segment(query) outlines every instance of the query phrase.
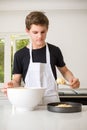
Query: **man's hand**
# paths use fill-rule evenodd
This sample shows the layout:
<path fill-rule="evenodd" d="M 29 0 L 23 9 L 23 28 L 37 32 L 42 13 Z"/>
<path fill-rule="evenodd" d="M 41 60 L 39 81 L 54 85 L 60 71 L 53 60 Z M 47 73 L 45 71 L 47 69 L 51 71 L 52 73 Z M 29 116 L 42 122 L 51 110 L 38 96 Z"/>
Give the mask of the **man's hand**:
<path fill-rule="evenodd" d="M 80 84 L 80 83 L 79 79 L 75 78 L 73 78 L 73 79 L 69 81 L 69 83 L 71 87 L 71 88 L 76 89 L 74 88 L 79 88 Z"/>
<path fill-rule="evenodd" d="M 13 87 L 13 82 L 11 81 L 7 83 L 6 83 L 2 89 L 1 90 L 7 97 L 7 88 L 13 88 L 14 86 Z"/>

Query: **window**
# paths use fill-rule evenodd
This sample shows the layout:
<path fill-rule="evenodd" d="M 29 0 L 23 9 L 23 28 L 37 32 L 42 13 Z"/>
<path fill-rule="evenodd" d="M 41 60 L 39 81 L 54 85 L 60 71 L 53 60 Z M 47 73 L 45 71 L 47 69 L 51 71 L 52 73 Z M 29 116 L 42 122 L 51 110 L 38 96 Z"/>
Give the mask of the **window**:
<path fill-rule="evenodd" d="M 15 42 L 16 46 L 16 51 L 22 48 L 27 45 L 28 45 L 29 41 L 29 39 L 20 39 L 16 40 L 16 44 Z"/>
<path fill-rule="evenodd" d="M 2 38 L 0 38 L 0 83 L 3 83 L 4 81 L 4 50 L 5 40 Z"/>
<path fill-rule="evenodd" d="M 0 87 L 2 83 L 10 81 L 12 76 L 12 71 L 13 61 L 14 53 L 18 50 L 22 48 L 28 44 L 29 43 L 29 39 L 27 35 L 25 34 L 18 34 L 20 33 L 15 34 L 11 34 L 7 33 L 9 34 L 5 34 L 2 36 L 0 36 Z"/>

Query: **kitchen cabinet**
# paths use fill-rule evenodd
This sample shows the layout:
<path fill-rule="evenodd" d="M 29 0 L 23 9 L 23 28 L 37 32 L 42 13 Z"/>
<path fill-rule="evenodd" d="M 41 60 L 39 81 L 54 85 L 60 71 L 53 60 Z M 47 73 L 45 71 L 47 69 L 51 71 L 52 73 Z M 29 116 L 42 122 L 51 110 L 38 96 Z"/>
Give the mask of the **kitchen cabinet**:
<path fill-rule="evenodd" d="M 85 105 L 82 106 L 82 112 L 72 113 L 59 113 L 49 112 L 46 108 L 46 106 L 39 106 L 36 110 L 32 111 L 22 112 L 12 111 L 12 107 L 10 103 L 9 103 L 7 99 L 3 99 L 5 100 L 0 100 L 0 130 L 87 130 L 87 106 Z"/>

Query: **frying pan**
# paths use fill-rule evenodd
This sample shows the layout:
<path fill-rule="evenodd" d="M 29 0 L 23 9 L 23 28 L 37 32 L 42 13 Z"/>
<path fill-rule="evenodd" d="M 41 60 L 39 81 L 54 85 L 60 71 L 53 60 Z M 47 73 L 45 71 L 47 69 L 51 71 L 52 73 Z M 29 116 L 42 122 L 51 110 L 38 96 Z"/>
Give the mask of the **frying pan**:
<path fill-rule="evenodd" d="M 68 113 L 81 112 L 82 110 L 82 104 L 81 103 L 69 102 L 55 102 L 51 103 L 48 103 L 47 106 L 47 110 L 52 112 L 61 113 Z M 64 104 L 72 106 L 70 107 L 64 107 L 60 106 L 62 107 L 56 107 L 60 104 Z"/>

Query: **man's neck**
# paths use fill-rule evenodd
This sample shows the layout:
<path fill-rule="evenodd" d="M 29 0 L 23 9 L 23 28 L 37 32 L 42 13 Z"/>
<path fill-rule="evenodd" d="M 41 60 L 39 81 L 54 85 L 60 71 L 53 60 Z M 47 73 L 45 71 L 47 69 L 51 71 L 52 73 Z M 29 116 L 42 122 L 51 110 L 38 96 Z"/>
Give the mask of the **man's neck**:
<path fill-rule="evenodd" d="M 32 49 L 38 49 L 42 48 L 47 44 L 45 43 L 38 45 L 33 44 L 32 47 Z"/>

